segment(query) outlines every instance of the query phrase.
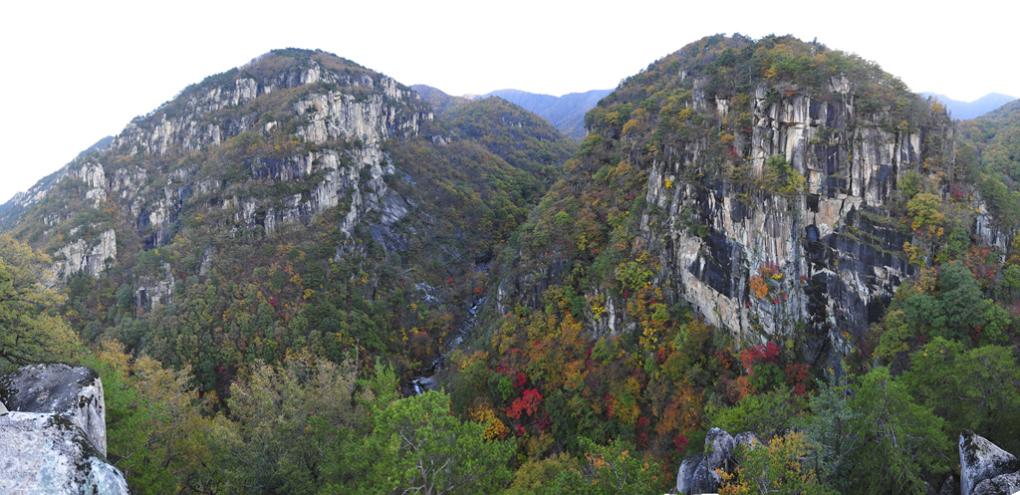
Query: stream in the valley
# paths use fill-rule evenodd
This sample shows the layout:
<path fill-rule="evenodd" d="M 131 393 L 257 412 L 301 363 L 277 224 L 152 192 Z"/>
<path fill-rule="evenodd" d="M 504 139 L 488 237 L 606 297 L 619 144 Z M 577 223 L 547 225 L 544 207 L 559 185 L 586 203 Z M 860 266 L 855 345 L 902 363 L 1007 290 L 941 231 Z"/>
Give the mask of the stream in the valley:
<path fill-rule="evenodd" d="M 461 345 L 474 328 L 479 313 L 486 299 L 485 295 L 475 298 L 468 310 L 467 317 L 452 335 L 445 348 L 431 363 L 429 367 L 422 374 L 411 379 L 406 389 L 407 395 L 418 395 L 430 390 L 436 390 L 439 386 L 437 376 L 445 365 L 448 356 Z"/>

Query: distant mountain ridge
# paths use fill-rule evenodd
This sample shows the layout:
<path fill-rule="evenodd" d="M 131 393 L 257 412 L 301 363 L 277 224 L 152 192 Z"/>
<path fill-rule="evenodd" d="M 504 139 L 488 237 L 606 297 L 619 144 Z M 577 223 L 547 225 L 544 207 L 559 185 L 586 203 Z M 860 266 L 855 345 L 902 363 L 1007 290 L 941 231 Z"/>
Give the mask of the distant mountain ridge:
<path fill-rule="evenodd" d="M 565 135 L 576 140 L 583 139 L 586 134 L 584 123 L 585 114 L 594 107 L 604 97 L 613 90 L 593 90 L 556 96 L 534 93 L 512 89 L 497 90 L 483 95 L 452 96 L 437 88 L 422 84 L 412 86 L 422 99 L 429 103 L 439 115 L 443 115 L 471 102 L 496 96 L 543 118 Z"/>
<path fill-rule="evenodd" d="M 585 136 L 584 115 L 591 109 L 604 97 L 613 91 L 609 89 L 593 90 L 556 96 L 533 93 L 512 89 L 505 89 L 489 92 L 486 96 L 498 96 L 511 102 L 546 119 L 562 132 L 572 138 L 581 139 Z"/>
<path fill-rule="evenodd" d="M 999 108 L 1005 104 L 1015 100 L 1015 97 L 999 93 L 990 93 L 978 99 L 968 102 L 953 99 L 941 94 L 926 92 L 921 92 L 923 96 L 933 97 L 945 105 L 954 119 L 963 120 L 976 118 Z"/>

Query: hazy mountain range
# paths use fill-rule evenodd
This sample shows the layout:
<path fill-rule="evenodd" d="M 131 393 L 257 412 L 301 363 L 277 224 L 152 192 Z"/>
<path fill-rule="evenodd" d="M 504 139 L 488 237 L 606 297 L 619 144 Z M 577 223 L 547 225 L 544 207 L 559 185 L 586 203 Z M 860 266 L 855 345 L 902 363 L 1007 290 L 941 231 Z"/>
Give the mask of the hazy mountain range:
<path fill-rule="evenodd" d="M 585 136 L 584 118 L 585 114 L 613 90 L 602 89 L 571 93 L 560 96 L 533 93 L 512 89 L 504 89 L 491 92 L 488 95 L 501 97 L 546 119 L 558 129 L 571 138 L 580 139 Z"/>
<path fill-rule="evenodd" d="M 541 117 L 550 123 L 566 136 L 576 140 L 582 139 L 585 135 L 584 116 L 590 110 L 612 90 L 593 90 L 571 93 L 560 96 L 534 93 L 513 89 L 504 89 L 477 96 L 452 96 L 435 87 L 419 84 L 411 87 L 416 91 L 441 114 L 475 99 L 480 99 L 494 96 L 499 97 Z"/>
<path fill-rule="evenodd" d="M 950 114 L 954 119 L 961 120 L 976 118 L 999 108 L 1003 105 L 1016 99 L 1015 97 L 999 93 L 990 93 L 975 100 L 968 102 L 953 99 L 941 94 L 926 92 L 922 92 L 922 96 L 930 96 L 935 98 L 944 104 L 947 108 Z"/>

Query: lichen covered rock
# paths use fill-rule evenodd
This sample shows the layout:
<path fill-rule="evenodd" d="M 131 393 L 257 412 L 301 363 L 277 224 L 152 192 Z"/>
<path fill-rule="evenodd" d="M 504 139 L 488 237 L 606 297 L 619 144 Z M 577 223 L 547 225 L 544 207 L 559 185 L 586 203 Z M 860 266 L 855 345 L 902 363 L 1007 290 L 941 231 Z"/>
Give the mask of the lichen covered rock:
<path fill-rule="evenodd" d="M 1013 472 L 1001 475 L 983 481 L 978 484 L 971 493 L 971 495 L 1013 495 L 1020 490 L 1020 473 Z"/>
<path fill-rule="evenodd" d="M 63 415 L 44 413 L 9 412 L 0 416 L 0 493 L 39 495 L 117 495 L 129 493 L 125 479 L 119 470 L 105 462 L 79 427 Z"/>
<path fill-rule="evenodd" d="M 1016 473 L 1020 470 L 1020 461 L 1012 454 L 1007 452 L 983 437 L 972 432 L 966 432 L 960 435 L 959 444 L 958 443 L 961 469 L 960 478 L 961 495 L 973 495 L 979 493 L 986 495 L 1000 493 L 998 490 L 1011 486 L 1018 487 L 1008 491 L 1001 492 L 1010 494 L 1020 489 L 1020 483 Z"/>
<path fill-rule="evenodd" d="M 0 379 L 0 399 L 11 411 L 54 414 L 64 417 L 82 430 L 86 438 L 100 455 L 106 456 L 106 446 L 105 409 L 102 384 L 97 374 L 86 367 L 74 367 L 64 364 L 36 364 L 22 367 L 16 372 Z"/>

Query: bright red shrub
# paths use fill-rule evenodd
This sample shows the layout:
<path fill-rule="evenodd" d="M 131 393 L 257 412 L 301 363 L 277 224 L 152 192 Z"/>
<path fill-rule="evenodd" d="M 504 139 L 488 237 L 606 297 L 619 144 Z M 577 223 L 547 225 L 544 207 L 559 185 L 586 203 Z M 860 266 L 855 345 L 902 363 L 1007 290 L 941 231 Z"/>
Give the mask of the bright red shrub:
<path fill-rule="evenodd" d="M 529 416 L 533 416 L 537 411 L 542 399 L 542 394 L 536 389 L 525 389 L 521 397 L 515 399 L 507 411 L 507 416 L 515 420 L 520 419 L 522 415 Z"/>

